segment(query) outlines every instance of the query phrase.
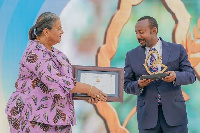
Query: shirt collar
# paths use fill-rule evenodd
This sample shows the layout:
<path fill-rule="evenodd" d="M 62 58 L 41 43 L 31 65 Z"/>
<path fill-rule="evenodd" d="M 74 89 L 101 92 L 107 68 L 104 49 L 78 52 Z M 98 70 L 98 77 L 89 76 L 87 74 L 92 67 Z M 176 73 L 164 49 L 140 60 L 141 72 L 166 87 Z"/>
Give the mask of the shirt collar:
<path fill-rule="evenodd" d="M 51 49 L 52 47 L 52 51 L 51 51 L 45 47 L 45 46 L 35 39 L 36 40 L 32 40 L 35 44 L 36 42 L 36 47 L 40 48 L 40 49 L 51 52 L 51 53 L 55 51 L 56 50 L 52 45 Z M 38 45 L 39 46 L 37 46 L 37 45 Z"/>
<path fill-rule="evenodd" d="M 158 36 L 158 40 L 156 44 L 157 45 L 155 45 L 151 48 L 155 48 L 158 52 L 158 54 L 161 49 L 162 43 L 159 37 Z M 148 52 L 150 48 L 151 47 L 145 47 L 145 51 Z"/>

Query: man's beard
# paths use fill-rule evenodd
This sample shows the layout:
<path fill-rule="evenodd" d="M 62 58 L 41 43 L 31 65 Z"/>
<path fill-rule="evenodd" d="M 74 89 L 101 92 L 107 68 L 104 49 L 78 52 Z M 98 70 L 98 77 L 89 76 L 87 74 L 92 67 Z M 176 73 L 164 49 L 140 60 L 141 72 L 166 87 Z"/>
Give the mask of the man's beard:
<path fill-rule="evenodd" d="M 138 41 L 143 49 L 144 48 L 146 47 L 146 40 L 144 39 L 138 39 Z M 144 45 L 143 45 L 139 42 L 143 41 Z"/>

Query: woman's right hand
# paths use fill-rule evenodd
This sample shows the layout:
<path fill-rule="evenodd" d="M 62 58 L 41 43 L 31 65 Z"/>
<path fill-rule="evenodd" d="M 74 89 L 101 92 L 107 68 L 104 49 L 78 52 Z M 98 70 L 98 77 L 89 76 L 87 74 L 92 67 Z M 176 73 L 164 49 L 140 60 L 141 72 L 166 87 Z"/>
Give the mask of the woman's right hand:
<path fill-rule="evenodd" d="M 98 100 L 94 98 L 91 97 L 87 100 L 85 101 L 91 104 L 97 104 L 98 102 Z"/>
<path fill-rule="evenodd" d="M 97 99 L 99 101 L 106 101 L 107 99 L 107 95 L 100 90 L 95 87 L 96 86 L 91 86 L 90 91 L 87 93 L 89 97 L 90 96 L 93 98 Z"/>

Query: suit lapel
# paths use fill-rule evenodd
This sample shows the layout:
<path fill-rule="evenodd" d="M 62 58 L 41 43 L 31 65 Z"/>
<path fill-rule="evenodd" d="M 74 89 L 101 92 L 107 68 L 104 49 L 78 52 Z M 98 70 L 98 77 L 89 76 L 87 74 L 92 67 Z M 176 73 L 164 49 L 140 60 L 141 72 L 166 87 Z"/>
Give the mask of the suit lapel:
<path fill-rule="evenodd" d="M 145 48 L 140 47 L 138 51 L 138 53 L 136 57 L 134 58 L 137 58 L 137 62 L 139 67 L 138 69 L 141 69 L 139 70 L 143 73 L 141 74 L 148 75 L 149 75 L 146 70 L 144 66 L 145 60 L 146 59 Z"/>
<path fill-rule="evenodd" d="M 145 53 L 145 49 L 141 47 L 140 47 L 138 51 L 138 57 L 135 58 L 138 58 L 141 63 L 142 60 L 143 65 L 145 63 L 145 59 L 146 57 Z"/>
<path fill-rule="evenodd" d="M 162 42 L 162 64 L 166 65 L 168 61 L 170 54 L 170 48 L 168 43 L 163 40 L 161 39 L 163 38 L 160 38 Z"/>
<path fill-rule="evenodd" d="M 166 65 L 168 61 L 170 55 L 170 51 L 171 51 L 168 43 L 166 42 L 161 38 L 160 39 L 162 42 L 162 64 Z M 155 82 L 159 83 L 163 80 L 159 79 L 160 80 L 156 81 Z"/>

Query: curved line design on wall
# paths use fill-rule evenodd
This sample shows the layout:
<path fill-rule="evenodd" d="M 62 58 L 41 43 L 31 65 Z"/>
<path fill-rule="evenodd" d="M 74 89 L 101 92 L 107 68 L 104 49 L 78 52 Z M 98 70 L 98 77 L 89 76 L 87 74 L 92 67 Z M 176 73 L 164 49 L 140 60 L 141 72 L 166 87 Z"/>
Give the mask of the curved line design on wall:
<path fill-rule="evenodd" d="M 134 0 L 130 1 L 126 0 L 120 0 L 118 5 L 120 5 L 118 10 L 114 15 L 107 30 L 105 37 L 105 44 L 102 45 L 99 49 L 97 53 L 97 66 L 105 67 L 109 67 L 110 65 L 111 60 L 117 51 L 118 41 L 121 32 L 125 24 L 126 24 L 130 17 L 132 9 L 132 6 L 136 6 L 142 2 L 142 0 Z M 173 30 L 172 36 L 173 40 L 172 41 L 176 43 L 180 43 L 184 41 L 186 38 L 190 25 L 190 21 L 191 17 L 187 11 L 182 1 L 180 0 L 175 1 L 167 0 L 162 0 L 162 2 L 165 8 L 171 13 L 173 18 L 175 22 L 175 26 Z M 130 119 L 136 112 L 136 107 L 133 108 L 128 115 L 124 122 L 123 126 L 122 127 L 120 123 L 115 109 L 107 103 L 105 102 L 100 102 L 96 104 L 96 110 L 99 114 L 106 122 L 109 131 L 112 133 L 118 132 L 125 133 L 130 132 L 125 128 L 128 123 Z M 182 91 L 185 101 L 189 100 L 191 98 L 183 91 Z M 102 110 L 106 110 L 106 112 L 104 111 Z"/>

